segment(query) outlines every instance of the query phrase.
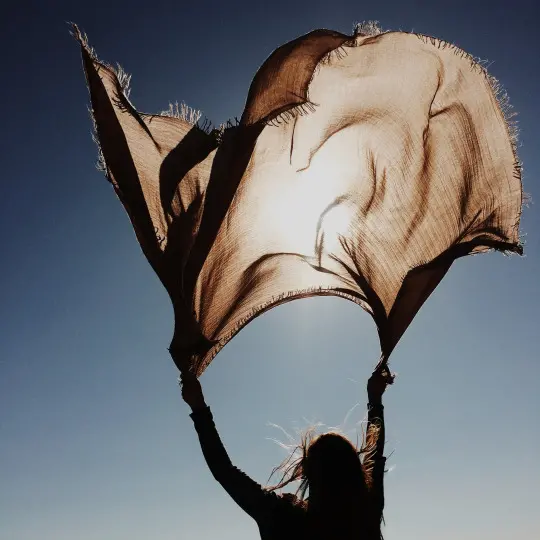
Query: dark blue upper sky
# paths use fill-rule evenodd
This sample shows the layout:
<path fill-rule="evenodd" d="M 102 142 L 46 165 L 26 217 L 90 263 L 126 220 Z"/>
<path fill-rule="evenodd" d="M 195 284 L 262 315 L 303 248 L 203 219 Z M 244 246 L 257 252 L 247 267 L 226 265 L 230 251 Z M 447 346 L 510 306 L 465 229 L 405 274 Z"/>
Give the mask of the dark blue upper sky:
<path fill-rule="evenodd" d="M 508 91 L 519 120 L 525 190 L 538 198 L 539 91 L 540 47 L 534 1 L 375 2 L 332 1 L 244 2 L 123 2 L 13 2 L 3 9 L 1 36 L 4 75 L 0 86 L 3 120 L 0 214 L 0 540 L 240 538 L 257 538 L 255 526 L 227 498 L 205 469 L 187 410 L 175 385 L 175 369 L 167 354 L 173 323 L 169 299 L 140 251 L 127 216 L 106 180 L 94 168 L 96 150 L 90 135 L 87 95 L 78 47 L 65 21 L 79 23 L 102 60 L 120 63 L 133 76 L 131 100 L 140 111 L 159 112 L 179 100 L 199 109 L 216 124 L 241 114 L 250 81 L 258 67 L 276 46 L 318 27 L 350 32 L 355 21 L 378 20 L 384 29 L 413 30 L 445 39 L 490 62 L 489 69 Z M 458 261 L 421 311 L 391 358 L 400 378 L 387 395 L 388 453 L 395 449 L 387 479 L 386 540 L 533 538 L 540 528 L 537 449 L 540 444 L 538 381 L 540 270 L 538 213 L 534 204 L 523 212 L 526 258 L 489 254 Z M 265 437 L 281 436 L 265 424 L 274 422 L 291 431 L 311 420 L 337 425 L 356 402 L 360 403 L 345 427 L 352 430 L 363 415 L 364 382 L 379 353 L 376 332 L 371 319 L 356 306 L 339 299 L 320 298 L 279 307 L 250 324 L 219 355 L 201 380 L 233 462 L 263 483 L 284 454 Z"/>

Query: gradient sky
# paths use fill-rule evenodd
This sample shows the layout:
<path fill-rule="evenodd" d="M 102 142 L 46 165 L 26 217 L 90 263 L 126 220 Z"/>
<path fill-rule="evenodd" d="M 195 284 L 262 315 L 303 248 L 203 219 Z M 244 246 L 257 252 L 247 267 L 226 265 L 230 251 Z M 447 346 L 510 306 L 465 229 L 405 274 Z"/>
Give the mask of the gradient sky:
<path fill-rule="evenodd" d="M 371 2 L 335 1 L 230 2 L 98 1 L 11 2 L 3 8 L 0 37 L 3 54 L 0 232 L 0 540 L 173 540 L 194 539 L 246 540 L 259 538 L 255 524 L 228 497 L 206 469 L 191 420 L 176 383 L 177 372 L 166 351 L 172 334 L 172 311 L 168 296 L 139 249 L 131 225 L 110 185 L 94 168 L 96 149 L 91 139 L 87 92 L 77 44 L 69 35 L 65 21 L 75 21 L 85 30 L 101 59 L 119 63 L 133 75 L 131 99 L 137 108 L 148 113 L 166 109 L 170 101 L 186 101 L 216 123 L 240 115 L 252 75 L 276 46 L 321 26 L 349 33 L 355 21 L 377 19 L 385 29 L 414 30 L 449 40 L 490 63 L 490 70 L 507 89 L 519 119 L 525 191 L 538 195 L 540 41 L 533 1 Z M 523 211 L 526 258 L 488 254 L 459 260 L 424 306 L 391 357 L 398 378 L 385 397 L 390 472 L 386 476 L 386 540 L 502 540 L 540 537 L 539 311 L 540 293 L 539 217 L 534 204 Z M 349 409 L 359 403 L 344 427 L 353 435 L 365 412 L 365 382 L 379 355 L 377 332 L 368 314 L 343 299 L 321 298 L 294 302 L 275 309 L 249 324 L 218 356 L 201 379 L 205 393 L 233 462 L 261 483 L 286 453 L 269 438 L 285 438 L 270 422 L 292 431 L 314 421 L 341 425 Z"/>

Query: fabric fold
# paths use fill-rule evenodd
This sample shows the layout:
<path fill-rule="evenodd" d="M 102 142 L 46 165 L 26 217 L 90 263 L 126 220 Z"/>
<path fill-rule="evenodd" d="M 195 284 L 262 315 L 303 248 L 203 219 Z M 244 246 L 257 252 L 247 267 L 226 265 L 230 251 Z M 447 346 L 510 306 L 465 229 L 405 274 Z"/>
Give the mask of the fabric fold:
<path fill-rule="evenodd" d="M 240 122 L 215 129 L 200 127 L 197 114 L 184 107 L 165 116 L 139 113 L 128 100 L 125 75 L 98 61 L 78 29 L 95 124 L 107 174 L 131 220 L 144 253 L 168 291 L 174 307 L 175 329 L 170 350 L 177 367 L 201 374 L 221 348 L 253 318 L 284 302 L 315 295 L 336 295 L 359 304 L 373 316 L 381 341 L 382 361 L 386 361 L 413 318 L 458 257 L 491 249 L 522 254 L 518 231 L 522 200 L 521 171 L 516 155 L 513 125 L 505 118 L 506 104 L 496 83 L 481 64 L 455 46 L 432 37 L 402 32 L 382 32 L 368 24 L 351 36 L 319 29 L 279 47 L 263 64 L 253 79 Z"/>

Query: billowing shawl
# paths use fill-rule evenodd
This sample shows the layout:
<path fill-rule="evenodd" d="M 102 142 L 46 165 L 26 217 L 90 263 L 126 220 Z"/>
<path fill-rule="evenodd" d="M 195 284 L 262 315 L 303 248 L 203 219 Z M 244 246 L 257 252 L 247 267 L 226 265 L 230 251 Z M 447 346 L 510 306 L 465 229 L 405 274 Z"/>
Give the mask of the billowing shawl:
<path fill-rule="evenodd" d="M 371 25 L 358 27 L 352 37 L 328 30 L 315 30 L 276 49 L 255 74 L 240 121 L 214 128 L 199 123 L 199 114 L 181 104 L 160 115 L 142 114 L 129 102 L 128 76 L 99 61 L 76 26 L 73 30 L 81 45 L 102 167 L 130 218 L 142 250 L 169 293 L 174 308 L 175 328 L 170 350 L 177 367 L 201 374 L 221 348 L 253 318 L 286 301 L 316 295 L 336 295 L 357 303 L 375 318 L 384 363 L 419 309 L 458 257 L 491 249 L 522 253 L 519 236 L 522 189 L 512 127 L 505 117 L 507 105 L 495 81 L 474 58 L 449 43 L 427 36 L 402 32 L 381 32 Z"/>

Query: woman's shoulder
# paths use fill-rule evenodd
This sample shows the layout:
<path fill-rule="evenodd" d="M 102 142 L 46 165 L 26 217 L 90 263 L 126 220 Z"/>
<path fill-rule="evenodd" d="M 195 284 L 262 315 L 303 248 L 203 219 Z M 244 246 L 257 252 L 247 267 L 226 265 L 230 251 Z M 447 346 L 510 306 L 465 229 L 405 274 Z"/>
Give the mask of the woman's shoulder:
<path fill-rule="evenodd" d="M 288 508 L 292 511 L 305 512 L 307 508 L 307 503 L 302 499 L 291 493 L 285 493 L 278 496 L 281 500 L 283 508 Z"/>
<path fill-rule="evenodd" d="M 305 528 L 307 516 L 307 504 L 301 499 L 294 495 L 289 493 L 278 495 L 279 503 L 275 509 L 275 511 L 271 517 L 271 529 L 275 532 L 275 536 L 270 536 L 270 538 L 292 538 L 297 539 Z M 285 530 L 287 534 L 283 536 Z"/>

